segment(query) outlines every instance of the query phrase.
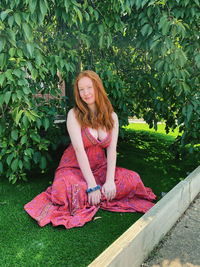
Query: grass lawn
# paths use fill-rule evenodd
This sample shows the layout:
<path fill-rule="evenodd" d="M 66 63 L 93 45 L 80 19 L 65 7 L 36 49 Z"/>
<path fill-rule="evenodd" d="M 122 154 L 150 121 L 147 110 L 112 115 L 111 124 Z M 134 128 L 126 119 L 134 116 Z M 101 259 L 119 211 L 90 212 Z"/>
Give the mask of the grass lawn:
<path fill-rule="evenodd" d="M 102 252 L 143 214 L 137 213 L 117 213 L 100 210 L 95 217 L 96 219 L 88 223 L 83 228 L 75 228 L 67 230 L 63 227 L 53 227 L 50 225 L 40 228 L 36 222 L 24 211 L 23 206 L 38 194 L 46 189 L 53 180 L 53 173 L 57 166 L 61 155 L 57 153 L 54 163 L 51 165 L 48 173 L 44 175 L 38 174 L 31 174 L 28 183 L 23 182 L 11 185 L 3 178 L 0 183 L 0 266 L 58 266 L 77 267 L 86 266 Z M 167 192 L 171 189 L 190 172 L 198 166 L 198 162 L 189 156 L 183 160 L 177 160 L 173 154 L 169 151 L 169 145 L 172 144 L 177 134 L 176 132 L 168 135 L 164 134 L 164 125 L 159 125 L 157 133 L 153 130 L 149 130 L 147 124 L 130 124 L 126 129 L 126 136 L 125 140 L 119 142 L 118 149 L 118 160 L 117 165 L 123 167 L 134 170 L 139 173 L 145 185 L 152 188 L 159 200 L 161 196 L 161 192 Z"/>

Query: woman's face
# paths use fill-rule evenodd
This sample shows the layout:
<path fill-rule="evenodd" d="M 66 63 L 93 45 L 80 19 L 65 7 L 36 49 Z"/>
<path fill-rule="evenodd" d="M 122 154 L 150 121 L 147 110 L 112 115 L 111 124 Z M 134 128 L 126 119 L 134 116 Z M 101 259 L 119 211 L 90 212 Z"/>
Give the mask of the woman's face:
<path fill-rule="evenodd" d="M 78 82 L 78 88 L 81 99 L 89 106 L 91 106 L 91 107 L 95 105 L 95 92 L 92 81 L 91 79 L 87 77 L 82 77 Z"/>

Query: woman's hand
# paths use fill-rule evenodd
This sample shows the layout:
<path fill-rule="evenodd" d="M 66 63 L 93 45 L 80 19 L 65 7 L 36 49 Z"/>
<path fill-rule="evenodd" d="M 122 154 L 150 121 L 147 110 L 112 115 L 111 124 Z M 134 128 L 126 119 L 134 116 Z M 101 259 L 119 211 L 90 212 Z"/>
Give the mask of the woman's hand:
<path fill-rule="evenodd" d="M 102 188 L 102 192 L 108 200 L 112 200 L 115 197 L 116 193 L 116 186 L 114 181 L 106 181 Z"/>
<path fill-rule="evenodd" d="M 98 190 L 88 193 L 88 203 L 91 205 L 98 205 L 100 202 L 101 198 L 101 194 L 100 190 Z"/>

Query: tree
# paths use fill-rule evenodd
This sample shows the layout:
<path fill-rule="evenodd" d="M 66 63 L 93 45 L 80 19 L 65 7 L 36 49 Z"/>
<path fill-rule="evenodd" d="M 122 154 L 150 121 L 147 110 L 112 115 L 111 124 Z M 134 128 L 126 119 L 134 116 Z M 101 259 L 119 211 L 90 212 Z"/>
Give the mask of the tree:
<path fill-rule="evenodd" d="M 124 31 L 115 33 L 112 40 L 112 46 L 105 50 L 104 48 L 104 54 L 109 55 L 109 62 L 113 62 L 115 66 L 114 68 L 117 74 L 126 86 L 129 97 L 132 101 L 132 111 L 138 117 L 142 117 L 149 123 L 150 127 L 157 129 L 157 122 L 163 119 L 166 123 L 166 130 L 179 128 L 180 135 L 177 140 L 182 146 L 190 145 L 190 152 L 199 150 L 200 122 L 200 78 L 199 74 L 200 64 L 200 36 L 199 32 L 200 26 L 200 5 L 199 1 L 178 0 L 176 1 L 169 0 L 163 1 L 148 0 L 140 1 L 128 1 L 128 5 L 122 17 L 122 21 L 124 24 Z"/>
<path fill-rule="evenodd" d="M 111 24 L 108 26 L 104 19 L 102 9 L 103 6 L 96 1 L 74 1 L 62 0 L 58 1 L 34 0 L 15 0 L 9 1 L 5 0 L 0 2 L 0 84 L 1 88 L 0 95 L 1 118 L 0 133 L 1 160 L 0 165 L 0 173 L 6 175 L 10 182 L 15 183 L 18 179 L 22 179 L 26 180 L 26 171 L 34 167 L 39 167 L 44 171 L 50 158 L 48 151 L 50 145 L 56 147 L 60 141 L 60 136 L 59 129 L 53 124 L 54 116 L 59 113 L 62 107 L 59 97 L 57 69 L 61 74 L 62 78 L 70 84 L 80 66 L 80 59 L 81 47 L 88 47 L 97 34 L 99 37 L 98 47 L 103 47 L 103 42 L 107 40 L 108 47 L 111 42 L 111 31 L 116 23 L 121 31 L 123 27 L 120 16 L 125 5 L 125 1 L 105 1 L 105 7 L 109 13 Z M 39 91 L 42 95 L 50 93 L 56 97 L 49 102 L 45 101 L 44 97 L 40 98 L 36 97 Z M 86 33 L 89 26 L 92 28 L 93 36 L 88 40 Z"/>
<path fill-rule="evenodd" d="M 60 99 L 59 95 L 57 70 L 61 73 L 61 77 L 66 81 L 68 100 L 66 110 L 71 106 L 72 86 L 73 80 L 81 68 L 91 68 L 97 71 L 102 78 L 112 103 L 120 118 L 120 126 L 125 125 L 127 121 L 128 115 L 142 116 L 152 126 L 157 127 L 157 122 L 162 119 L 166 122 L 166 129 L 179 127 L 180 134 L 179 141 L 184 145 L 191 144 L 191 151 L 199 145 L 200 125 L 199 120 L 200 110 L 199 73 L 200 63 L 199 27 L 200 5 L 198 0 L 167 0 L 163 1 L 149 0 L 108 0 L 104 1 L 90 0 L 79 1 L 60 0 L 56 1 L 36 0 L 3 0 L 0 4 L 0 106 L 1 110 L 0 139 L 1 152 L 0 157 L 0 173 L 5 175 L 13 183 L 20 179 L 26 179 L 26 171 L 34 167 L 39 167 L 44 171 L 50 158 L 48 150 L 51 145 L 55 148 L 59 145 L 62 134 L 61 130 L 53 123 L 55 115 L 61 113 L 66 103 Z M 46 101 L 45 97 L 36 97 L 39 91 L 42 95 L 50 93 L 55 97 L 50 101 Z"/>

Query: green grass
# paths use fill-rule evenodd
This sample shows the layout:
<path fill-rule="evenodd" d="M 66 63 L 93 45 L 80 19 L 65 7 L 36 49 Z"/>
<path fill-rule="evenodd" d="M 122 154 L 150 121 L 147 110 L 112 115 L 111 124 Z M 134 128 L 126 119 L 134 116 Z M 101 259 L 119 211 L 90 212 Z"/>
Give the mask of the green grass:
<path fill-rule="evenodd" d="M 76 267 L 86 266 L 102 252 L 143 214 L 138 213 L 117 213 L 100 210 L 95 217 L 99 218 L 90 222 L 81 228 L 75 228 L 67 230 L 63 227 L 53 227 L 50 225 L 40 228 L 36 222 L 23 210 L 23 206 L 41 192 L 45 190 L 53 180 L 53 172 L 58 164 L 61 155 L 59 151 L 55 156 L 54 163 L 47 174 L 43 175 L 34 173 L 30 175 L 30 180 L 26 183 L 23 182 L 11 185 L 3 178 L 0 183 L 0 266 L 60 266 Z M 125 140 L 119 142 L 118 149 L 118 161 L 116 165 L 137 171 L 140 175 L 145 185 L 152 188 L 159 200 L 162 192 L 167 192 L 175 186 L 178 182 L 186 177 L 186 173 L 191 171 L 198 166 L 198 162 L 189 156 L 183 160 L 177 160 L 169 149 L 177 133 L 164 134 L 164 125 L 159 125 L 158 132 L 149 129 L 146 124 L 132 124 L 127 127 Z"/>

